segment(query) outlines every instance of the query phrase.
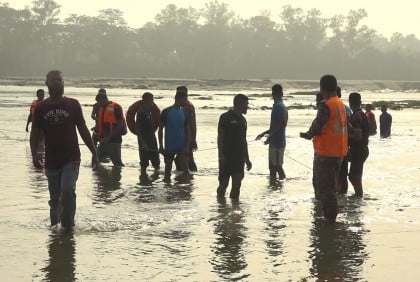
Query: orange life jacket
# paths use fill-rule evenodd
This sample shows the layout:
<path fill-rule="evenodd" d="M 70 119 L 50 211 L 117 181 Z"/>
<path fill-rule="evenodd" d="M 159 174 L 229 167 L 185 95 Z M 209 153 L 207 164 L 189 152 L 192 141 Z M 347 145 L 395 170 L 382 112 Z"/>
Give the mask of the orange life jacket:
<path fill-rule="evenodd" d="M 109 102 L 111 103 L 107 104 L 105 108 L 103 107 L 100 108 L 98 118 L 98 135 L 99 137 L 103 137 L 104 131 L 104 124 L 109 124 L 110 134 L 112 134 L 115 127 L 117 123 L 117 120 L 115 119 L 115 115 L 114 111 L 116 106 L 120 105 L 114 102 Z M 121 109 L 122 118 L 125 124 L 125 118 L 122 110 Z M 123 131 L 122 134 L 124 134 Z"/>
<path fill-rule="evenodd" d="M 347 123 L 346 110 L 344 105 L 340 99 L 336 96 L 328 98 L 325 103 L 328 107 L 330 111 L 330 115 L 328 121 L 323 127 L 321 135 L 314 136 L 313 140 L 315 153 L 316 155 L 330 157 L 343 157 L 347 155 L 348 147 L 348 140 Z"/>

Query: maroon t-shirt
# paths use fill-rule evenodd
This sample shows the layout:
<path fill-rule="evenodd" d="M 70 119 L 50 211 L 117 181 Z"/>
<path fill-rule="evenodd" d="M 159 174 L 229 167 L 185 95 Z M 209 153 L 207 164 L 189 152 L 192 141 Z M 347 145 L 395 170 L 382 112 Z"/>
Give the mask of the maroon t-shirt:
<path fill-rule="evenodd" d="M 85 124 L 85 122 L 80 104 L 76 99 L 65 97 L 61 101 L 52 103 L 49 97 L 39 104 L 38 104 L 35 110 L 33 121 L 33 126 L 41 128 L 44 134 L 45 142 L 45 169 L 58 169 L 71 162 L 80 161 L 80 151 L 78 143 L 78 137 L 76 129 L 76 126 Z"/>

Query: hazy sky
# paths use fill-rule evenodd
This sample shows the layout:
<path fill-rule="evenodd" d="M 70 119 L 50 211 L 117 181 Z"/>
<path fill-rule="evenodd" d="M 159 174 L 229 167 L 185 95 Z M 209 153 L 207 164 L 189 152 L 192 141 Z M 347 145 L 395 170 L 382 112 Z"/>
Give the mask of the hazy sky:
<path fill-rule="evenodd" d="M 262 0 L 255 1 L 240 0 L 219 0 L 219 3 L 224 3 L 228 4 L 230 9 L 243 18 L 248 18 L 252 16 L 259 15 L 261 11 L 267 10 L 271 11 L 272 19 L 279 22 L 279 13 L 284 5 L 290 4 L 294 7 L 299 7 L 306 11 L 315 8 L 319 9 L 324 17 L 328 17 L 338 14 L 347 15 L 348 11 L 363 8 L 368 12 L 368 18 L 361 22 L 376 30 L 387 37 L 389 37 L 395 32 L 400 32 L 406 35 L 413 33 L 420 39 L 420 25 L 418 21 L 420 9 L 420 2 L 413 0 L 385 1 L 361 0 Z M 61 15 L 65 16 L 72 13 L 82 15 L 96 16 L 99 10 L 107 8 L 114 8 L 124 11 L 124 17 L 130 26 L 135 28 L 140 27 L 146 22 L 154 20 L 154 16 L 171 3 L 175 4 L 179 7 L 184 7 L 203 8 L 205 3 L 210 2 L 209 0 L 99 0 L 56 0 L 61 6 Z M 32 0 L 0 0 L 0 3 L 8 2 L 12 8 L 23 8 L 26 6 L 32 6 Z"/>

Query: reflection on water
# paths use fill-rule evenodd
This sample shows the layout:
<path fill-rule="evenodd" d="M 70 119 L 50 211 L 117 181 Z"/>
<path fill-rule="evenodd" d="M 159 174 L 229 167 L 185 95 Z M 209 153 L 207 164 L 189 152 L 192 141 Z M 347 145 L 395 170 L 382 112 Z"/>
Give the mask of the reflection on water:
<path fill-rule="evenodd" d="M 333 224 L 325 221 L 322 216 L 322 212 L 319 205 L 316 205 L 315 210 L 313 224 L 310 234 L 311 234 L 312 249 L 309 253 L 312 260 L 311 274 L 321 281 L 352 281 L 357 280 L 361 277 L 363 263 L 367 258 L 363 236 L 366 231 L 363 228 L 363 224 L 360 219 L 360 202 L 356 199 L 349 199 L 345 204 L 341 212 L 345 214 L 345 221 Z"/>
<path fill-rule="evenodd" d="M 97 189 L 96 191 L 95 200 L 102 201 L 106 203 L 113 202 L 122 196 L 120 195 L 115 195 L 115 191 L 119 190 L 121 187 L 121 167 L 114 166 L 110 167 L 99 165 L 95 171 L 95 174 L 97 178 Z"/>
<path fill-rule="evenodd" d="M 243 248 L 246 228 L 244 224 L 244 214 L 240 207 L 240 202 L 236 200 L 231 200 L 231 205 L 227 205 L 225 198 L 218 199 L 218 213 L 214 227 L 214 233 L 216 236 L 216 241 L 212 247 L 212 251 L 215 257 L 211 259 L 211 263 L 215 272 L 223 279 L 239 280 L 248 277 L 248 274 L 241 274 L 242 271 L 246 269 L 247 265 L 245 254 Z"/>
<path fill-rule="evenodd" d="M 51 233 L 48 244 L 48 252 L 49 256 L 48 265 L 41 270 L 45 273 L 45 281 L 75 281 L 75 242 L 73 234 L 71 231 L 58 231 L 60 232 Z"/>
<path fill-rule="evenodd" d="M 272 206 L 268 207 L 267 215 L 265 216 L 264 220 L 267 226 L 266 229 L 268 237 L 265 241 L 267 248 L 268 254 L 272 257 L 278 257 L 282 255 L 284 251 L 283 248 L 283 241 L 281 240 L 282 234 L 281 232 L 286 226 L 283 219 L 280 217 L 283 211 L 283 207 L 279 204 L 277 204 Z M 283 188 L 283 182 L 276 180 L 271 180 L 267 191 L 267 195 L 269 198 L 274 191 L 281 191 Z"/>

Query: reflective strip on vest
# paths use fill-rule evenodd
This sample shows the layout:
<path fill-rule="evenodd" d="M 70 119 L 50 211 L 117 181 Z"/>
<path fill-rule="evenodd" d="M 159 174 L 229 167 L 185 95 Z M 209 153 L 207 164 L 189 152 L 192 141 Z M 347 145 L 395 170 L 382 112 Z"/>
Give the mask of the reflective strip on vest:
<path fill-rule="evenodd" d="M 338 97 L 334 96 L 326 100 L 326 104 L 330 110 L 330 114 L 329 118 L 324 126 L 320 135 L 313 138 L 314 146 L 315 153 L 320 156 L 335 157 L 343 157 L 347 155 L 348 147 L 347 121 L 346 110 L 344 105 Z"/>

